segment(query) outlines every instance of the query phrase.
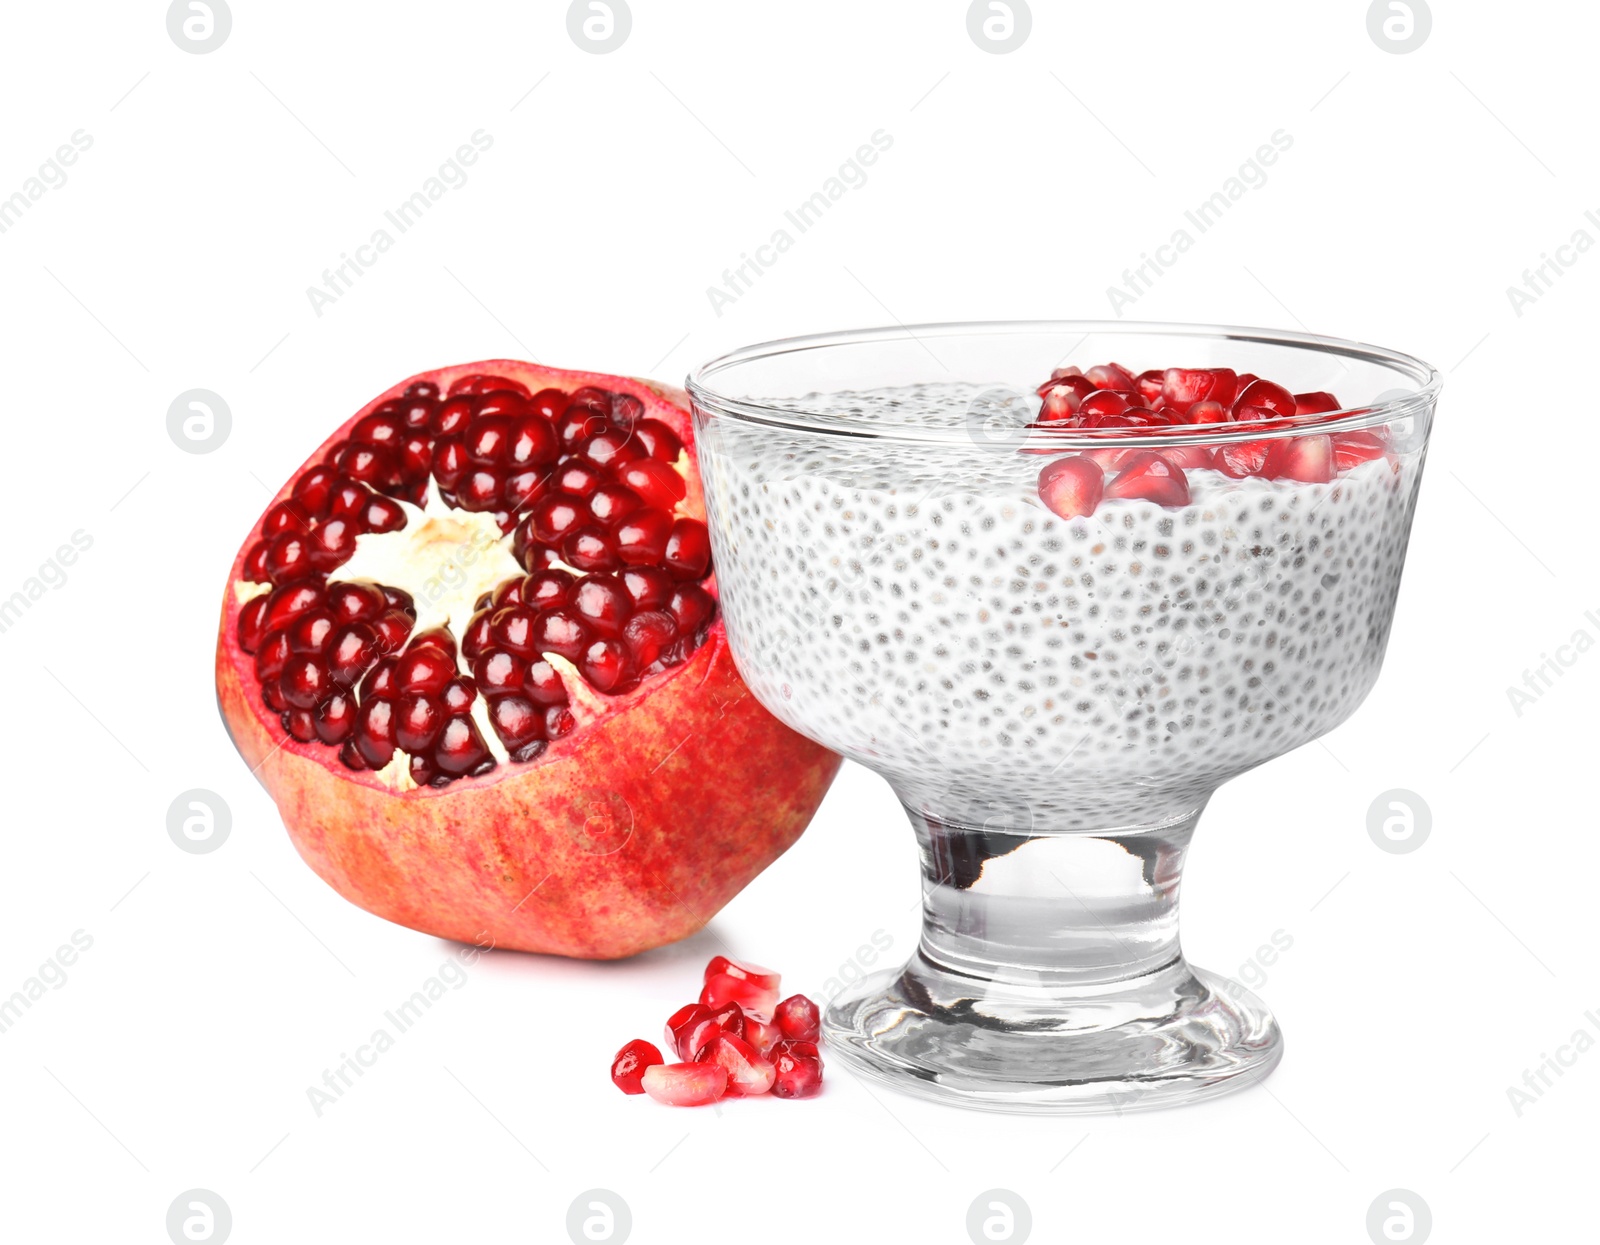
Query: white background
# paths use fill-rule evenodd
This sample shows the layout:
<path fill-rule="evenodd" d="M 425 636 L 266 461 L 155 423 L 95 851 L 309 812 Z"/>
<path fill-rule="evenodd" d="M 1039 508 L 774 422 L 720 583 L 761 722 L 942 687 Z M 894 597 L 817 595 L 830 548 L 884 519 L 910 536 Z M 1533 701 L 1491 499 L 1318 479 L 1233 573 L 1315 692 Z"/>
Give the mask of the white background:
<path fill-rule="evenodd" d="M 575 46 L 560 3 L 358 4 L 235 0 L 230 39 L 205 56 L 180 51 L 148 2 L 9 6 L 0 92 L 0 197 L 16 190 L 80 128 L 94 144 L 0 239 L 0 321 L 10 445 L 0 597 L 18 589 L 78 528 L 94 544 L 0 641 L 7 853 L 0 881 L 0 996 L 17 988 L 80 928 L 94 944 L 0 1041 L 0 1214 L 8 1240 L 161 1242 L 174 1196 L 199 1186 L 227 1200 L 237 1241 L 565 1241 L 565 1209 L 586 1188 L 612 1189 L 632 1208 L 634 1240 L 965 1239 L 968 1204 L 994 1186 L 1027 1200 L 1035 1239 L 1365 1241 L 1368 1204 L 1396 1186 L 1427 1201 L 1438 1241 L 1564 1240 L 1592 1171 L 1600 1054 L 1586 1053 L 1518 1118 L 1506 1090 L 1600 1011 L 1592 948 L 1594 701 L 1600 656 L 1585 654 L 1519 717 L 1505 690 L 1579 630 L 1596 636 L 1594 338 L 1600 255 L 1588 252 L 1519 316 L 1505 292 L 1600 210 L 1592 127 L 1593 5 L 1436 3 L 1431 37 L 1406 56 L 1374 45 L 1362 2 L 1035 4 L 1031 37 L 1008 56 L 975 47 L 962 3 L 677 4 L 635 0 L 629 41 L 605 56 Z M 1293 940 L 1258 987 L 1288 1034 L 1285 1062 L 1263 1087 L 1199 1108 L 1114 1118 L 1035 1120 L 952 1111 L 868 1088 L 834 1065 L 821 1098 L 676 1112 L 611 1088 L 607 1057 L 693 994 L 704 959 L 728 946 L 815 993 L 881 928 L 904 957 L 916 932 L 913 838 L 882 782 L 848 766 L 804 840 L 691 941 L 615 965 L 493 954 L 320 1120 L 305 1091 L 452 953 L 448 945 L 357 911 L 304 867 L 217 720 L 210 663 L 226 567 L 273 489 L 349 412 L 396 379 L 433 365 L 503 355 L 678 381 L 693 364 L 749 340 L 892 321 L 1111 315 L 1106 291 L 1281 128 L 1292 149 L 1125 314 L 1133 318 L 1305 327 L 1416 352 L 1448 374 L 1388 660 L 1377 690 L 1347 726 L 1221 791 L 1201 826 L 1185 886 L 1185 948 L 1197 963 L 1235 973 L 1280 929 Z M 480 128 L 494 145 L 434 210 L 319 317 L 305 291 Z M 880 128 L 894 139 L 869 176 L 719 317 L 705 293 Z M 1367 806 L 1390 787 L 1413 790 L 1432 808 L 1432 837 L 1408 856 L 1381 852 L 1367 835 Z M 168 403 L 195 386 L 227 399 L 233 433 L 214 454 L 180 453 L 165 431 Z M 212 855 L 180 853 L 165 832 L 168 804 L 198 786 L 232 807 L 232 836 Z"/>

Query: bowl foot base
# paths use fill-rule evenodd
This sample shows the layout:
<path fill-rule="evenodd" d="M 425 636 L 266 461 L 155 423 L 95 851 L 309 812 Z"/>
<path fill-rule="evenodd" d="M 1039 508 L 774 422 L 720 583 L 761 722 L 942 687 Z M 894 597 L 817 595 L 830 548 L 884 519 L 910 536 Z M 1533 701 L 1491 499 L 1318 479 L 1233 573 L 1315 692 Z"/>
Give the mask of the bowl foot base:
<path fill-rule="evenodd" d="M 858 1071 L 897 1090 L 954 1105 L 1016 1113 L 1119 1113 L 1185 1104 L 1245 1088 L 1270 1073 L 1282 1055 L 1282 1037 L 1275 1020 L 1260 1000 L 1235 982 L 1191 967 L 1180 957 L 1157 970 L 1129 980 L 1092 986 L 1051 984 L 1050 979 L 989 981 L 939 967 L 920 952 L 904 969 L 875 974 L 832 1002 L 824 1014 L 825 1054 L 837 1056 Z"/>

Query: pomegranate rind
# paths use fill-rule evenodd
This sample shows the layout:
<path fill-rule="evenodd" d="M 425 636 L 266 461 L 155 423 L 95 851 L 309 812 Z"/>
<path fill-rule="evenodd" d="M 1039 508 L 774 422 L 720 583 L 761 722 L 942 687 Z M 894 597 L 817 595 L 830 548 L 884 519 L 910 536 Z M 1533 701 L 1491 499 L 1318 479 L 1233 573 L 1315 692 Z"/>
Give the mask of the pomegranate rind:
<path fill-rule="evenodd" d="M 348 770 L 332 749 L 291 739 L 261 697 L 252 659 L 237 644 L 238 584 L 259 520 L 233 563 L 224 596 L 215 661 L 220 713 L 242 757 L 273 798 L 299 855 L 336 891 L 365 910 L 411 929 L 476 945 L 598 959 L 621 958 L 690 936 L 800 837 L 827 791 L 842 759 L 776 721 L 751 695 L 734 666 L 720 617 L 688 661 L 647 680 L 628 696 L 574 699 L 580 727 L 528 764 L 507 764 L 441 788 L 394 789 L 372 772 Z M 297 470 L 271 504 L 288 497 L 294 481 L 366 414 L 420 380 L 445 388 L 463 374 L 491 373 L 519 381 L 533 390 L 593 385 L 634 395 L 678 434 L 693 465 L 694 451 L 686 394 L 650 382 L 493 359 L 410 376 L 363 407 Z M 681 513 L 704 515 L 697 473 L 690 469 Z"/>

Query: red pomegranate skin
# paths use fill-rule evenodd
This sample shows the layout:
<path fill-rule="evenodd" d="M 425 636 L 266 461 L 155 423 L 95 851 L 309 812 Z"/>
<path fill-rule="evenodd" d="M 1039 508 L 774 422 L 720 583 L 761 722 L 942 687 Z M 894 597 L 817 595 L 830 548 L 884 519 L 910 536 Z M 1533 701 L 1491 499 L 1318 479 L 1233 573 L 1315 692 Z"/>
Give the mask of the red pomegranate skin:
<path fill-rule="evenodd" d="M 699 929 L 801 835 L 838 771 L 841 758 L 780 724 L 752 697 L 733 665 L 720 616 L 691 658 L 622 696 L 574 699 L 581 726 L 529 764 L 502 764 L 480 778 L 463 778 L 445 787 L 395 791 L 369 770 L 349 771 L 330 748 L 291 739 L 261 697 L 252 659 L 238 646 L 236 584 L 258 521 L 235 560 L 224 595 L 216 659 L 217 693 L 222 717 L 242 757 L 272 796 L 299 854 L 334 889 L 361 908 L 406 927 L 470 944 L 594 959 L 621 958 L 686 937 Z M 531 390 L 594 385 L 640 397 L 649 415 L 674 427 L 694 460 L 686 394 L 651 382 L 495 360 L 465 364 L 408 378 L 362 408 L 297 470 L 273 502 L 287 498 L 295 480 L 365 415 L 421 379 L 447 387 L 462 375 L 486 372 L 520 381 Z M 690 469 L 686 505 L 703 515 L 698 476 Z"/>

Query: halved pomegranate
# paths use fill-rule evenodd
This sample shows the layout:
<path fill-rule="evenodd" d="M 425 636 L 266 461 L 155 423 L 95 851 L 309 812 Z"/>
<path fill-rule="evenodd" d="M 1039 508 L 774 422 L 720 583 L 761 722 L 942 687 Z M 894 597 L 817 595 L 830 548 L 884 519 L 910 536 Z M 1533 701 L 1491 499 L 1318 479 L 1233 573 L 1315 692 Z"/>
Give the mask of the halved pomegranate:
<path fill-rule="evenodd" d="M 839 759 L 781 725 L 752 698 L 736 673 L 724 638 L 685 396 L 648 382 L 494 360 L 428 372 L 394 387 L 349 419 L 280 491 L 237 556 L 225 594 L 216 664 L 220 709 L 238 748 L 272 795 L 303 858 L 345 897 L 379 915 L 423 931 L 476 944 L 608 959 L 692 934 L 800 835 L 838 769 Z"/>

